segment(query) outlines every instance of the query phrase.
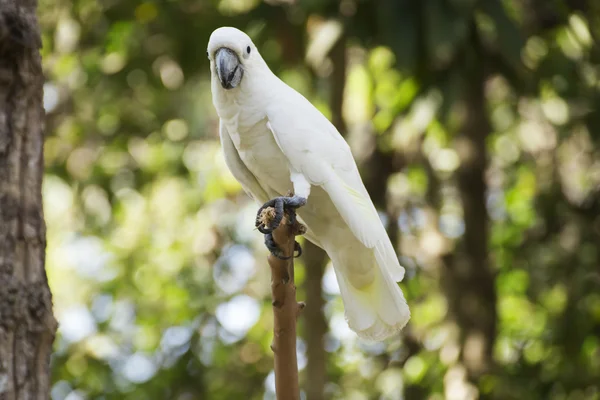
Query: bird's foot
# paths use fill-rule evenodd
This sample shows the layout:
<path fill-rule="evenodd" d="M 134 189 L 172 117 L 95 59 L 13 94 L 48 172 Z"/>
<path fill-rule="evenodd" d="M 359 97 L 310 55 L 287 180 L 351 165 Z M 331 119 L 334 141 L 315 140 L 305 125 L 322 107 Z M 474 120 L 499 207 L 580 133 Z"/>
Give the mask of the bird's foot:
<path fill-rule="evenodd" d="M 286 257 L 283 252 L 274 241 L 272 233 L 280 224 L 283 219 L 284 211 L 288 216 L 289 225 L 298 225 L 296 218 L 296 209 L 306 204 L 306 198 L 298 196 L 289 196 L 287 197 L 278 197 L 271 200 L 262 205 L 257 213 L 255 225 L 259 231 L 265 235 L 265 245 L 271 253 L 278 258 L 285 260 L 291 258 L 291 256 Z M 295 241 L 294 249 L 295 257 L 299 257 L 302 253 L 302 249 L 299 243 Z M 305 230 L 304 226 L 298 226 L 298 233 L 304 233 Z M 271 215 L 264 215 L 268 213 Z"/>
<path fill-rule="evenodd" d="M 298 196 L 285 197 L 281 196 L 270 200 L 263 204 L 258 210 L 256 218 L 255 225 L 260 232 L 264 234 L 272 233 L 280 224 L 284 215 L 284 210 L 288 215 L 290 224 L 296 224 L 296 209 L 306 204 L 306 198 Z M 262 212 L 270 207 L 274 209 L 274 215 L 266 222 Z"/>
<path fill-rule="evenodd" d="M 283 260 L 287 260 L 291 258 L 291 256 L 285 256 L 283 251 L 278 247 L 273 238 L 272 233 L 268 233 L 264 235 L 265 239 L 265 245 L 270 252 L 272 254 L 276 257 Z M 300 257 L 302 253 L 302 249 L 299 243 L 295 240 L 294 247 L 294 258 Z"/>

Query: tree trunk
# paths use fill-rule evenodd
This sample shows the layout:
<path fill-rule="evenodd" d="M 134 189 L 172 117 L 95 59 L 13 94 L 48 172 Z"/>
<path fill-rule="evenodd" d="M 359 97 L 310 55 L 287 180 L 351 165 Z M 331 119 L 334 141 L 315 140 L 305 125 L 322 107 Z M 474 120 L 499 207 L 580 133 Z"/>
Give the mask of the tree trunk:
<path fill-rule="evenodd" d="M 446 267 L 443 279 L 451 313 L 461 329 L 461 359 L 466 367 L 469 380 L 475 382 L 490 369 L 493 363 L 492 353 L 496 335 L 496 297 L 494 277 L 488 258 L 488 216 L 486 206 L 486 187 L 485 175 L 487 164 L 487 150 L 485 140 L 491 129 L 487 114 L 484 87 L 486 78 L 478 38 L 473 34 L 473 46 L 465 55 L 463 70 L 464 96 L 461 103 L 465 112 L 461 131 L 454 144 L 461 161 L 457 174 L 458 185 L 464 213 L 465 231 L 460 252 L 455 255 L 444 257 Z"/>
<path fill-rule="evenodd" d="M 303 247 L 303 257 L 306 268 L 304 285 L 306 300 L 306 307 L 304 311 L 304 335 L 307 351 L 307 359 L 306 376 L 304 386 L 306 392 L 307 400 L 324 400 L 324 389 L 327 382 L 327 354 L 325 350 L 325 337 L 328 327 L 323 309 L 325 302 L 322 295 L 322 281 L 327 259 L 326 254 L 323 250 L 309 241 L 305 241 Z"/>
<path fill-rule="evenodd" d="M 45 226 L 42 209 L 41 188 L 43 172 L 43 137 L 44 113 L 42 105 L 43 79 L 39 49 L 41 42 L 35 13 L 37 4 L 36 0 L 0 0 L 0 400 L 27 399 L 49 399 L 50 375 L 49 361 L 57 324 L 52 313 L 51 295 L 47 282 L 44 265 L 45 259 Z"/>
<path fill-rule="evenodd" d="M 304 312 L 304 322 L 305 328 L 304 337 L 306 342 L 307 356 L 306 376 L 304 385 L 307 400 L 323 400 L 325 396 L 325 386 L 328 380 L 327 373 L 327 354 L 325 350 L 325 339 L 328 329 L 328 325 L 324 313 L 325 301 L 322 294 L 322 281 L 328 259 L 325 251 L 310 242 L 305 241 L 303 255 L 304 264 L 306 268 L 304 288 L 306 295 L 306 308 Z M 346 127 L 343 119 L 342 110 L 346 76 L 346 37 L 343 33 L 340 38 L 333 46 L 329 55 L 333 63 L 333 71 L 329 78 L 330 88 L 329 104 L 332 114 L 332 122 L 343 136 L 346 132 Z"/>

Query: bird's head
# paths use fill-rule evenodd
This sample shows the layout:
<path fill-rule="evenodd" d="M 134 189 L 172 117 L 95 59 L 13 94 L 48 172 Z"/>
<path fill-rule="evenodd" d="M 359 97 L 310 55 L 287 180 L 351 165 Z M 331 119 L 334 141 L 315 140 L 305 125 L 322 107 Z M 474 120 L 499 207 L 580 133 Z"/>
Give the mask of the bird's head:
<path fill-rule="evenodd" d="M 215 30 L 210 37 L 207 50 L 207 55 L 211 64 L 211 72 L 213 79 L 217 78 L 224 90 L 229 90 L 238 87 L 244 78 L 245 71 L 249 70 L 261 59 L 255 46 L 251 39 L 243 32 L 235 28 L 229 27 L 222 27 Z"/>

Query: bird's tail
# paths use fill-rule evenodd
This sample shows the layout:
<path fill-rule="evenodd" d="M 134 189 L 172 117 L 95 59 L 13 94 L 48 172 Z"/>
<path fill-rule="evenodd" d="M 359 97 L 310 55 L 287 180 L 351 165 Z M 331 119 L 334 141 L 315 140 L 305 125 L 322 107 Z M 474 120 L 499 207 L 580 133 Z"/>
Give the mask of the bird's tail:
<path fill-rule="evenodd" d="M 396 282 L 402 280 L 405 271 L 400 265 L 390 244 L 384 242 L 379 244 L 375 249 L 362 248 L 347 252 L 334 254 L 332 260 L 344 305 L 346 319 L 351 329 L 357 333 L 360 338 L 376 341 L 381 341 L 399 332 L 407 323 L 410 318 L 410 312 L 402 291 Z"/>

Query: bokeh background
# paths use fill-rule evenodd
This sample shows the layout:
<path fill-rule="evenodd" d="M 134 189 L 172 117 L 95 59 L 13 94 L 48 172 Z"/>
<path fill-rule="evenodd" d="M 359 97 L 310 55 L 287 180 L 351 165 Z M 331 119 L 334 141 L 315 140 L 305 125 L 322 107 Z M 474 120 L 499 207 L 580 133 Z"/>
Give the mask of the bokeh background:
<path fill-rule="evenodd" d="M 250 34 L 273 71 L 330 117 L 350 143 L 367 186 L 408 272 L 402 286 L 412 310 L 412 321 L 400 336 L 376 345 L 359 341 L 346 325 L 334 275 L 321 251 L 305 243 L 306 255 L 297 262 L 298 298 L 309 302 L 299 326 L 298 353 L 304 399 L 426 399 L 430 400 L 509 399 L 591 400 L 600 398 L 600 251 L 600 2 L 589 0 L 40 0 L 39 17 L 43 33 L 43 59 L 46 77 L 44 104 L 47 112 L 46 173 L 43 190 L 48 233 L 47 266 L 59 328 L 53 359 L 53 400 L 106 399 L 274 399 L 269 273 L 261 236 L 253 227 L 255 208 L 227 170 L 218 142 L 218 123 L 211 101 L 206 45 L 211 31 L 222 25 L 236 26 Z"/>

